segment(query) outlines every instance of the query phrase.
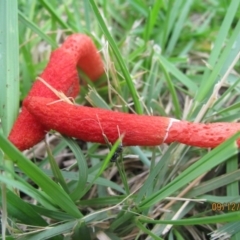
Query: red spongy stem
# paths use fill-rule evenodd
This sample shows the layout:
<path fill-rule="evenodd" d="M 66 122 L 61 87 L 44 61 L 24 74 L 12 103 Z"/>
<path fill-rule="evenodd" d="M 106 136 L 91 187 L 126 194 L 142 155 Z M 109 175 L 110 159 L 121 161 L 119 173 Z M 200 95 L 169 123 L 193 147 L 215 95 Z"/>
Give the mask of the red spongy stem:
<path fill-rule="evenodd" d="M 9 140 L 20 150 L 24 150 L 29 148 L 33 146 L 43 139 L 46 133 L 46 128 L 33 116 L 32 116 L 24 106 L 27 98 L 33 96 L 39 96 L 50 97 L 54 99 L 58 99 L 58 97 L 48 88 L 41 82 L 38 79 L 34 84 L 27 97 L 24 101 L 22 111 L 19 115 L 11 131 L 9 136 Z M 47 66 L 44 71 L 40 76 L 42 78 L 54 88 L 63 92 L 70 97 L 76 97 L 79 91 L 79 82 L 77 70 L 73 60 L 70 54 L 64 52 L 60 49 L 56 49 L 51 55 L 50 60 Z"/>
<path fill-rule="evenodd" d="M 46 132 L 46 128 L 43 124 L 39 124 L 39 120 L 35 118 L 32 114 L 29 113 L 25 106 L 22 106 L 22 111 L 15 122 L 13 127 L 8 138 L 18 149 L 22 151 L 31 147 L 35 144 L 36 144 L 44 138 Z"/>
<path fill-rule="evenodd" d="M 149 146 L 160 145 L 163 141 L 170 118 L 162 117 L 146 116 L 116 112 L 107 110 L 74 105 L 63 102 L 57 102 L 50 104 L 53 100 L 39 97 L 32 97 L 27 100 L 26 105 L 31 114 L 35 116 L 48 128 L 56 130 L 65 135 L 91 142 L 106 143 L 103 134 L 105 134 L 111 144 L 119 138 L 118 128 L 121 134 L 125 134 L 122 141 L 125 146 L 137 145 L 144 146 Z"/>
<path fill-rule="evenodd" d="M 150 146 L 159 145 L 164 142 L 167 143 L 178 142 L 193 146 L 208 148 L 214 148 L 240 130 L 240 123 L 211 123 L 207 124 L 197 123 L 192 123 L 185 121 L 180 121 L 175 119 L 163 117 L 137 115 L 110 111 L 96 108 L 92 108 L 74 105 L 63 102 L 53 102 L 53 100 L 39 97 L 32 97 L 27 100 L 26 106 L 30 112 L 44 124 L 47 128 L 56 130 L 65 135 L 78 138 L 83 140 L 92 142 L 105 143 L 104 133 L 109 141 L 113 143 L 118 139 L 119 135 L 118 128 L 121 134 L 124 134 L 123 145 L 128 146 L 138 145 L 143 146 Z M 239 146 L 240 141 L 237 142 Z"/>
<path fill-rule="evenodd" d="M 75 61 L 79 68 L 84 71 L 84 72 L 90 79 L 94 81 L 101 76 L 104 72 L 104 68 L 103 63 L 101 59 L 101 57 L 96 48 L 90 37 L 87 36 L 82 34 L 73 34 L 63 43 L 62 48 L 73 56 L 74 56 Z"/>
<path fill-rule="evenodd" d="M 78 73 L 76 69 L 76 65 L 82 65 L 87 74 L 95 80 L 97 78 L 103 73 L 104 69 L 99 55 L 96 48 L 89 37 L 87 37 L 81 34 L 74 34 L 67 39 L 65 43 L 51 54 L 49 63 L 42 74 L 39 76 L 57 90 L 62 92 L 69 97 L 76 97 L 79 92 L 79 82 Z M 12 129 L 9 136 L 9 140 L 20 150 L 24 150 L 33 146 L 43 139 L 48 129 L 42 125 L 40 121 L 30 114 L 24 106 L 28 98 L 34 96 L 40 96 L 55 99 L 59 99 L 51 90 L 38 80 L 34 84 L 27 97 L 24 101 L 22 110 Z M 79 38 L 82 41 L 75 41 Z M 66 46 L 71 46 L 71 48 L 66 48 Z M 89 65 L 89 68 L 83 66 Z"/>
<path fill-rule="evenodd" d="M 168 136 L 165 142 L 167 143 L 178 142 L 193 146 L 208 148 L 214 148 L 239 131 L 240 131 L 240 123 L 228 123 L 226 122 L 210 123 L 205 124 L 201 123 L 193 123 L 185 121 L 180 121 L 176 122 L 173 122 L 169 130 Z M 240 146 L 239 143 L 240 143 L 238 140 L 238 146 Z"/>
<path fill-rule="evenodd" d="M 43 72 L 40 76 L 43 79 L 48 83 L 54 88 L 59 91 L 63 92 L 66 96 L 71 97 L 76 97 L 79 92 L 79 80 L 77 71 L 75 63 L 73 58 L 70 54 L 65 52 L 60 48 L 52 52 L 49 62 Z M 28 97 L 34 96 L 38 96 L 47 97 L 58 99 L 54 92 L 44 84 L 38 80 L 34 82 L 34 83 L 29 93 L 28 92 Z"/>

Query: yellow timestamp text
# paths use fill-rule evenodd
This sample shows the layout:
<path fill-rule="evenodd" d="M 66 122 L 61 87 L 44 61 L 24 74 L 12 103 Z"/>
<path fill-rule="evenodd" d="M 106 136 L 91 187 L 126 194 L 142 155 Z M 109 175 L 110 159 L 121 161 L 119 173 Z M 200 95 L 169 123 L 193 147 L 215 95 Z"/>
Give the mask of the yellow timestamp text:
<path fill-rule="evenodd" d="M 211 206 L 212 211 L 239 211 L 240 209 L 240 203 L 235 202 L 223 203 L 217 202 L 213 202 L 212 201 Z"/>

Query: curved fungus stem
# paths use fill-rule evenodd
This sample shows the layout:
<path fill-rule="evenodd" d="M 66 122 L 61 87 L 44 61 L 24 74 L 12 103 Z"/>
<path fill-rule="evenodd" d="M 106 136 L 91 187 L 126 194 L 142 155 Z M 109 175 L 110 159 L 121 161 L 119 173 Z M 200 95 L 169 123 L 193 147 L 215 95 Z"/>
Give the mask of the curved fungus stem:
<path fill-rule="evenodd" d="M 26 106 L 30 113 L 40 120 L 47 129 L 53 129 L 59 131 L 60 133 L 86 141 L 92 142 L 105 143 L 104 134 L 108 138 L 109 142 L 113 143 L 118 139 L 119 135 L 118 128 L 124 136 L 122 142 L 124 146 L 132 146 L 136 145 L 143 146 L 152 146 L 159 145 L 165 142 L 166 143 L 178 142 L 193 146 L 209 148 L 214 148 L 240 130 L 240 123 L 211 123 L 207 124 L 187 122 L 165 117 L 155 116 L 149 116 L 130 114 L 111 111 L 97 108 L 93 108 L 70 104 L 62 101 L 52 104 L 48 104 L 54 100 L 38 97 L 31 97 L 26 102 Z"/>
<path fill-rule="evenodd" d="M 56 90 L 61 92 L 68 97 L 75 98 L 79 92 L 79 81 L 77 67 L 78 66 L 93 80 L 95 80 L 103 74 L 104 70 L 103 64 L 95 46 L 90 38 L 82 34 L 74 34 L 67 38 L 63 45 L 51 53 L 50 59 L 48 64 L 39 78 L 43 79 Z M 24 150 L 33 146 L 43 139 L 47 129 L 43 126 L 39 120 L 29 113 L 25 106 L 25 102 L 31 97 L 34 96 L 50 98 L 58 100 L 58 97 L 44 84 L 40 81 L 36 80 L 23 103 L 22 111 L 19 115 L 9 135 L 9 140 L 20 150 Z"/>

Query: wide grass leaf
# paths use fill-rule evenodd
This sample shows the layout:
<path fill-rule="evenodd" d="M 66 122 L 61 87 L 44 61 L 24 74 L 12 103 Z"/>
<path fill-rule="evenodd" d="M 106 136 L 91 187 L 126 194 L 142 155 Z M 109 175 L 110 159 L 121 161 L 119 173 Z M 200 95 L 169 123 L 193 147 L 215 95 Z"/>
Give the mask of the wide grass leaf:
<path fill-rule="evenodd" d="M 31 179 L 51 198 L 52 198 L 53 202 L 65 211 L 73 216 L 77 217 L 75 218 L 79 218 L 82 216 L 77 207 L 72 201 L 70 197 L 66 194 L 64 190 L 52 180 L 38 168 L 35 164 L 30 161 L 19 151 L 0 133 L 0 147 L 9 158 L 13 160 L 16 165 Z"/>

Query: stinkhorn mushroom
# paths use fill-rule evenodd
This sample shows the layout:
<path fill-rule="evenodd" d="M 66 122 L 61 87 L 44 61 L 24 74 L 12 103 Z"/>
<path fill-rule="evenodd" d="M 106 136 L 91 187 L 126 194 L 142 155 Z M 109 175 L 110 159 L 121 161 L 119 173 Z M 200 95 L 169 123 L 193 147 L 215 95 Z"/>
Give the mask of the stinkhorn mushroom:
<path fill-rule="evenodd" d="M 79 92 L 79 80 L 76 66 L 78 66 L 88 75 L 90 79 L 95 80 L 103 74 L 104 70 L 101 58 L 95 46 L 90 38 L 81 34 L 72 34 L 63 44 L 63 45 L 56 50 L 52 52 L 48 65 L 40 76 L 43 79 L 54 88 L 59 91 L 64 93 L 67 97 L 71 97 L 75 98 Z M 56 99 L 58 98 L 49 88 L 44 85 L 41 81 L 37 80 L 34 84 L 23 104 L 22 111 L 18 117 L 9 135 L 9 140 L 20 150 L 28 149 L 36 144 L 44 138 L 47 128 L 35 117 L 29 113 L 25 106 L 25 104 L 28 98 L 34 96 L 38 96 Z"/>
<path fill-rule="evenodd" d="M 124 135 L 121 143 L 125 146 L 131 146 L 135 145 L 144 146 L 152 146 L 159 145 L 163 143 L 169 143 L 176 142 L 183 143 L 188 145 L 209 148 L 213 148 L 220 144 L 235 133 L 240 130 L 240 123 L 213 123 L 203 124 L 177 120 L 172 118 L 156 116 L 147 116 L 115 112 L 107 110 L 70 104 L 62 101 L 56 102 L 52 99 L 39 97 L 29 97 L 25 103 L 26 108 L 47 128 L 56 130 L 65 135 L 91 142 L 105 143 L 104 135 L 108 138 L 109 142 L 114 143 L 119 137 L 119 132 Z"/>

